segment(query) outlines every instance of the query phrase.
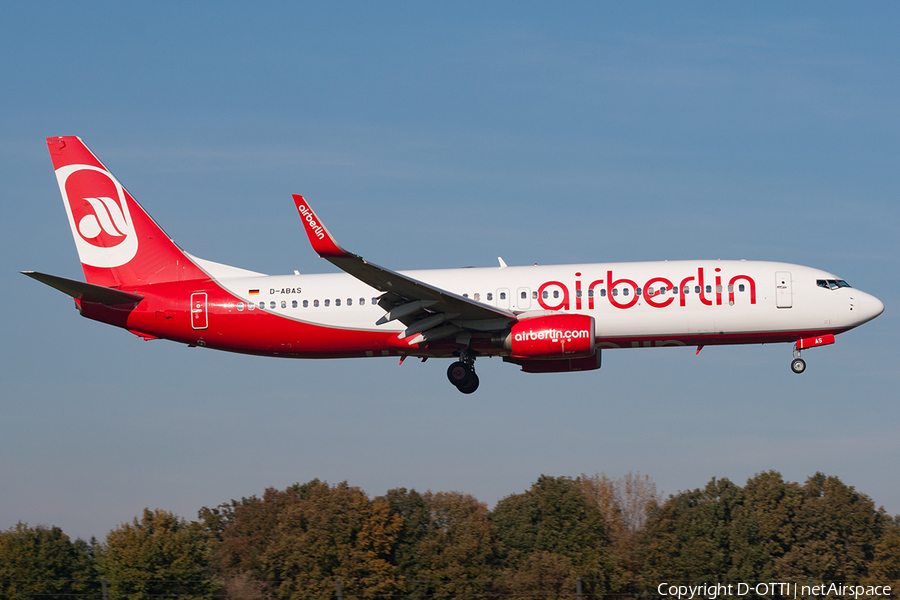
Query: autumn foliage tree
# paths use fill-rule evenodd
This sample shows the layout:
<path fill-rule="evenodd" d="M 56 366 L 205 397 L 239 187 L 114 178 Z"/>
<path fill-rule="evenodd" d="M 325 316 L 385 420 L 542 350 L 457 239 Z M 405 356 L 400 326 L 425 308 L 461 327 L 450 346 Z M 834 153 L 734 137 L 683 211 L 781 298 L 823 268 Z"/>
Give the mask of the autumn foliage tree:
<path fill-rule="evenodd" d="M 203 509 L 197 522 L 189 522 L 167 511 L 151 510 L 111 531 L 103 544 L 72 542 L 57 528 L 17 526 L 0 533 L 0 596 L 17 600 L 40 596 L 69 598 L 98 595 L 101 576 L 107 580 L 110 599 L 140 600 L 168 596 L 199 600 L 278 600 L 282 598 L 333 598 L 340 587 L 344 598 L 499 598 L 504 597 L 571 598 L 579 585 L 584 598 L 639 598 L 655 595 L 659 582 L 693 583 L 774 581 L 802 583 L 834 581 L 900 587 L 900 518 L 889 518 L 870 498 L 835 478 L 818 473 L 803 483 L 786 482 L 778 472 L 770 471 L 754 475 L 742 487 L 726 479 L 712 479 L 706 486 L 661 498 L 649 477 L 631 474 L 615 480 L 602 475 L 571 477 L 540 476 L 528 490 L 502 498 L 492 510 L 467 493 L 394 489 L 376 498 L 345 482 L 333 485 L 317 480 Z"/>
<path fill-rule="evenodd" d="M 221 540 L 217 553 L 217 566 L 226 578 L 251 578 L 262 583 L 261 592 L 274 595 L 327 596 L 333 593 L 335 580 L 340 578 L 347 594 L 369 597 L 391 594 L 403 588 L 397 566 L 389 560 L 403 520 L 391 512 L 388 501 L 380 497 L 371 501 L 361 489 L 342 483 L 332 486 L 316 479 L 305 484 L 292 486 L 284 491 L 268 489 L 262 498 L 253 497 L 204 513 L 206 521 L 219 530 L 213 533 Z"/>

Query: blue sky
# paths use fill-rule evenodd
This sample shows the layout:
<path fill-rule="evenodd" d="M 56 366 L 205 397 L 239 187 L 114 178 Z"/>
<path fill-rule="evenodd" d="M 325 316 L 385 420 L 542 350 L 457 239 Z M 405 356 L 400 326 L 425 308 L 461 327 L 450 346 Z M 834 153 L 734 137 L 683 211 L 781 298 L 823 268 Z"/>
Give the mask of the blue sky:
<path fill-rule="evenodd" d="M 793 481 L 823 470 L 866 493 L 893 514 L 900 513 L 900 410 L 897 405 L 900 146 L 900 10 L 895 3 L 656 3 L 454 3 L 196 4 L 25 4 L 8 7 L 0 24 L 0 281 L 8 296 L 0 316 L 0 530 L 21 521 L 57 525 L 74 537 L 100 536 L 151 506 L 194 518 L 198 508 L 316 478 L 358 485 L 374 496 L 394 487 L 467 491 L 489 503 L 525 489 L 540 475 L 647 473 L 667 495 L 725 476 L 739 483 L 761 470 L 776 469 Z M 464 397 L 445 382 L 446 361 L 295 361 L 239 356 L 151 341 L 79 317 L 68 298 L 17 273 L 29 269 L 82 278 L 45 143 L 53 135 L 80 135 L 179 245 L 197 256 L 271 274 L 334 271 L 310 251 L 289 195 L 304 193 L 343 246 L 395 269 L 496 265 L 497 255 L 514 264 L 710 258 L 777 260 L 827 269 L 885 302 L 879 319 L 805 354 L 809 367 L 801 377 L 789 371 L 790 345 L 762 346 L 605 352 L 600 372 L 530 376 L 496 359 L 479 361 L 479 393 Z"/>

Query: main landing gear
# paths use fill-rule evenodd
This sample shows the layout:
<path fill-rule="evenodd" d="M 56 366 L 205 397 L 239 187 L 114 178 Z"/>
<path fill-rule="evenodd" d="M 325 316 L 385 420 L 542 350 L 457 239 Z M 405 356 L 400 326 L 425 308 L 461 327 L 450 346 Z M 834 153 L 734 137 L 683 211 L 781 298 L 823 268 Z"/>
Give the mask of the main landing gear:
<path fill-rule="evenodd" d="M 470 394 L 477 390 L 479 383 L 478 377 L 474 370 L 474 365 L 475 357 L 464 351 L 460 351 L 460 360 L 451 364 L 447 371 L 447 375 L 450 382 L 461 392 L 465 394 Z"/>
<path fill-rule="evenodd" d="M 793 352 L 793 359 L 791 362 L 791 369 L 794 373 L 799 374 L 804 372 L 806 368 L 806 364 L 804 360 L 800 357 L 800 351 L 795 344 Z"/>

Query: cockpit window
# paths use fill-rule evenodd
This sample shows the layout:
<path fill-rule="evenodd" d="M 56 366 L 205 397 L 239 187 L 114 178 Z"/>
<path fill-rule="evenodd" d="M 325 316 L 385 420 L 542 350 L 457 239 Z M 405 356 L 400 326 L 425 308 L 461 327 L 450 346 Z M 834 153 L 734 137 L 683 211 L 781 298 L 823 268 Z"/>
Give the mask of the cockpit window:
<path fill-rule="evenodd" d="M 827 279 L 818 279 L 816 282 L 818 287 L 834 290 L 843 287 L 850 288 L 851 286 L 847 282 L 843 280 Z"/>

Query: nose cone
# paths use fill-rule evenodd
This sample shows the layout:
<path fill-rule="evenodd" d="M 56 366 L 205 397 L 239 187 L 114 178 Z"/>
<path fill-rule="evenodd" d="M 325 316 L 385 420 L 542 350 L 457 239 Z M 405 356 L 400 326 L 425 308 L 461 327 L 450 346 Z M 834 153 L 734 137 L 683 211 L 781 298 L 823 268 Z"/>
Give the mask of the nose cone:
<path fill-rule="evenodd" d="M 858 308 L 859 312 L 858 317 L 860 324 L 873 319 L 881 314 L 884 310 L 884 304 L 877 298 L 867 293 L 861 292 L 858 302 Z"/>

